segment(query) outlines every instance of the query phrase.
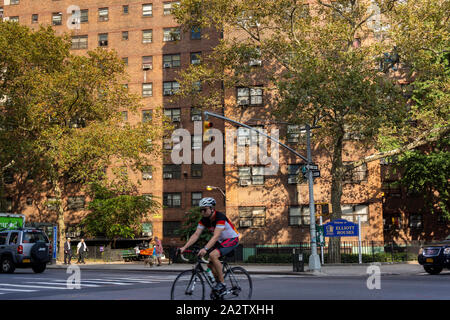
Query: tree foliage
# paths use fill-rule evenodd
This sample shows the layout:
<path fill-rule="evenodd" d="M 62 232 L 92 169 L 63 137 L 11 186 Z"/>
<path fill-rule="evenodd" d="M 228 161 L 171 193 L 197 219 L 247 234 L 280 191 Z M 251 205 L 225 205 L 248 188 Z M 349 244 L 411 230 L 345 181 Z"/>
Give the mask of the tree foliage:
<path fill-rule="evenodd" d="M 191 208 L 188 212 L 180 230 L 179 229 L 178 234 L 181 238 L 183 240 L 187 241 L 195 232 L 197 228 L 198 224 L 202 217 L 199 206 L 194 208 Z M 201 246 L 205 246 L 213 235 L 209 232 L 203 232 L 195 245 Z"/>
<path fill-rule="evenodd" d="M 1 171 L 7 168 L 16 174 L 32 172 L 34 184 L 56 198 L 60 245 L 62 246 L 65 236 L 64 207 L 64 192 L 68 182 L 73 182 L 82 187 L 105 178 L 106 169 L 115 166 L 126 166 L 135 170 L 152 164 L 150 155 L 156 155 L 158 150 L 150 141 L 157 141 L 162 131 L 161 126 L 155 126 L 150 122 L 132 125 L 122 121 L 121 111 L 136 112 L 140 106 L 140 97 L 130 93 L 123 85 L 127 78 L 123 64 L 115 52 L 98 48 L 82 56 L 72 55 L 69 50 L 71 45 L 68 36 L 58 37 L 50 27 L 33 31 L 16 23 L 0 22 L 0 97 L 3 97 L 3 104 L 0 108 L 0 143 L 2 151 L 0 157 Z"/>
<path fill-rule="evenodd" d="M 105 236 L 109 239 L 113 239 L 114 243 L 118 238 L 133 238 L 142 232 L 142 220 L 147 217 L 149 213 L 154 212 L 160 207 L 158 202 L 145 196 L 140 196 L 130 193 L 124 193 L 122 188 L 115 187 L 113 188 L 98 184 L 93 184 L 91 187 L 92 196 L 93 200 L 89 203 L 88 208 L 91 212 L 82 220 L 88 234 L 92 236 Z"/>

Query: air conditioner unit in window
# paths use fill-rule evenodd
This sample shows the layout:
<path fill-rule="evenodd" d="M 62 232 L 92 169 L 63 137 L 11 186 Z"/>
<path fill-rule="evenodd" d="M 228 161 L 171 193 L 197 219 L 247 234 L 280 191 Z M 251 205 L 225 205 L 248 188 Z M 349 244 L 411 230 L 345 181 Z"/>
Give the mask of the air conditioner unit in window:
<path fill-rule="evenodd" d="M 146 237 L 150 237 L 154 234 L 151 232 L 144 232 L 143 231 L 142 236 Z"/>
<path fill-rule="evenodd" d="M 164 63 L 163 66 L 165 68 L 171 68 L 172 66 L 172 64 L 170 63 Z"/>
<path fill-rule="evenodd" d="M 243 105 L 249 105 L 249 100 L 247 99 L 240 99 L 239 101 L 238 99 L 238 104 L 242 106 Z"/>
<path fill-rule="evenodd" d="M 251 59 L 249 62 L 249 66 L 261 66 L 262 64 L 262 60 Z"/>
<path fill-rule="evenodd" d="M 292 176 L 288 177 L 288 184 L 298 184 L 298 177 L 296 176 Z"/>
<path fill-rule="evenodd" d="M 172 179 L 172 173 L 164 173 L 163 176 L 164 179 Z"/>
<path fill-rule="evenodd" d="M 175 122 L 180 122 L 181 121 L 181 117 L 179 116 L 172 116 L 172 121 Z"/>
<path fill-rule="evenodd" d="M 202 116 L 200 115 L 193 115 L 191 119 L 193 120 L 191 121 L 202 121 Z"/>
<path fill-rule="evenodd" d="M 241 187 L 242 186 L 247 186 L 251 185 L 251 181 L 249 180 L 247 180 L 241 179 L 239 183 Z"/>
<path fill-rule="evenodd" d="M 191 64 L 200 64 L 201 63 L 200 59 L 193 59 L 192 61 L 191 59 Z"/>
<path fill-rule="evenodd" d="M 251 224 L 251 220 L 241 220 L 239 225 L 241 226 L 239 227 L 251 227 L 252 223 Z"/>
<path fill-rule="evenodd" d="M 148 70 L 152 70 L 152 65 L 150 64 L 143 64 L 143 70 L 147 71 Z"/>
<path fill-rule="evenodd" d="M 99 46 L 108 46 L 108 41 L 106 40 L 101 40 L 103 41 L 99 41 Z"/>

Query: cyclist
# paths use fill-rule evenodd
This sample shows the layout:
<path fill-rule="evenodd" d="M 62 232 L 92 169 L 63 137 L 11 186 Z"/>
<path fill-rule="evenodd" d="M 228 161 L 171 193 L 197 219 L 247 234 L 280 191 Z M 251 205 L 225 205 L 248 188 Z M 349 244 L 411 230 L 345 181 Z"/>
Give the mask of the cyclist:
<path fill-rule="evenodd" d="M 207 253 L 209 253 L 209 262 L 208 266 L 213 273 L 216 280 L 216 284 L 214 290 L 220 294 L 226 291 L 226 287 L 222 270 L 222 264 L 219 258 L 233 251 L 238 246 L 239 238 L 239 233 L 231 222 L 224 213 L 219 212 L 215 210 L 216 201 L 212 198 L 202 198 L 199 203 L 199 205 L 203 217 L 201 219 L 198 224 L 196 232 L 192 235 L 184 246 L 179 249 L 182 254 L 185 250 L 196 242 L 205 228 L 214 233 L 213 236 L 205 246 L 199 251 L 198 255 L 203 256 Z"/>

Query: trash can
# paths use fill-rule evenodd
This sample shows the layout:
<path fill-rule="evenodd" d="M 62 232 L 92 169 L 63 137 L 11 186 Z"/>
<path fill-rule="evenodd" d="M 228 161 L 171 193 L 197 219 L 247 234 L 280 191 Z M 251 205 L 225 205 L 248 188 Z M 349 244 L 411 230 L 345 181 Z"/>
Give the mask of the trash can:
<path fill-rule="evenodd" d="M 294 248 L 293 251 L 293 258 L 292 256 L 293 262 L 293 272 L 304 272 L 304 264 L 303 253 L 300 248 Z"/>

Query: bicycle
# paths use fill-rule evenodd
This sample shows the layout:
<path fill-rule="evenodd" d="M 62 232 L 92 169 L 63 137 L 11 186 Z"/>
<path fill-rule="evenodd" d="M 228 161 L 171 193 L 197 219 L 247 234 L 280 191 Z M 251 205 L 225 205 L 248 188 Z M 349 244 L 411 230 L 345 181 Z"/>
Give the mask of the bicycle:
<path fill-rule="evenodd" d="M 224 293 L 220 294 L 213 289 L 215 282 L 209 279 L 202 264 L 206 264 L 209 262 L 197 255 L 201 248 L 194 248 L 191 252 L 197 256 L 197 261 L 192 269 L 181 272 L 174 281 L 171 290 L 171 300 L 205 300 L 205 282 L 211 288 L 210 297 L 213 300 L 226 300 L 237 299 L 247 300 L 251 299 L 252 293 L 252 281 L 250 275 L 244 268 L 237 266 L 231 267 L 225 259 L 234 255 L 234 251 L 227 255 L 221 258 L 226 289 Z M 180 256 L 182 260 L 189 262 L 182 254 Z"/>

